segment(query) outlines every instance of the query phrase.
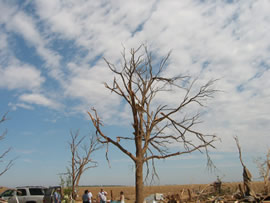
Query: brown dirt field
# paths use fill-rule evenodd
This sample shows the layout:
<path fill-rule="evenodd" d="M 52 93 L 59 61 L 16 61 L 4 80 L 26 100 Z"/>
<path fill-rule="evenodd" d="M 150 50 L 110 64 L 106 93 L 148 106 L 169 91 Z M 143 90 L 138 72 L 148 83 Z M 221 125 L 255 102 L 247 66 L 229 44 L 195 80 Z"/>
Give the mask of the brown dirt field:
<path fill-rule="evenodd" d="M 144 189 L 144 196 L 146 197 L 150 195 L 150 194 L 159 193 L 163 193 L 166 197 L 166 195 L 179 194 L 184 190 L 183 196 L 188 196 L 188 194 L 187 190 L 190 189 L 190 191 L 195 192 L 199 192 L 203 190 L 206 191 L 213 191 L 213 187 L 210 186 L 210 184 L 193 184 L 191 185 L 174 185 L 152 186 L 145 186 Z M 111 192 L 113 195 L 113 199 L 115 200 L 119 200 L 120 192 L 121 191 L 123 191 L 125 195 L 126 201 L 124 202 L 129 203 L 134 203 L 135 199 L 135 187 L 127 186 L 120 186 L 122 187 L 117 186 L 105 187 L 107 186 L 99 187 L 92 187 L 88 186 L 90 187 L 79 187 L 78 196 L 79 194 L 78 200 L 81 200 L 81 197 L 83 193 L 86 189 L 92 192 L 94 199 L 98 199 L 97 198 L 98 193 L 102 187 L 108 194 L 108 199 L 111 199 Z M 226 193 L 232 194 L 236 192 L 238 188 L 238 185 L 243 183 L 235 182 L 231 182 L 233 183 L 223 183 L 222 186 L 222 190 L 227 192 Z M 263 183 L 261 182 L 253 182 L 252 184 L 253 190 L 257 193 L 261 193 L 263 189 Z"/>
<path fill-rule="evenodd" d="M 173 185 L 151 186 L 145 186 L 144 189 L 144 196 L 146 197 L 150 195 L 150 194 L 159 193 L 163 193 L 166 197 L 166 195 L 179 194 L 181 194 L 184 188 L 184 196 L 187 196 L 188 194 L 187 190 L 189 189 L 194 192 L 199 192 L 203 190 L 206 191 L 213 191 L 213 188 L 209 185 L 211 184 L 192 184 L 188 185 Z M 134 203 L 135 199 L 135 187 L 129 186 L 99 186 L 101 187 L 94 186 L 96 187 L 90 186 L 87 186 L 83 187 L 79 187 L 78 192 L 78 196 L 79 196 L 77 200 L 80 201 L 83 193 L 86 189 L 92 192 L 94 199 L 98 199 L 97 198 L 98 193 L 102 187 L 108 194 L 108 199 L 111 199 L 111 192 L 114 200 L 119 200 L 120 191 L 123 191 L 125 195 L 126 201 L 124 202 L 129 203 Z M 243 183 L 236 182 L 228 183 L 228 182 L 222 184 L 222 190 L 227 192 L 226 193 L 232 194 L 236 192 L 238 188 L 238 185 Z M 253 190 L 257 193 L 261 193 L 263 190 L 263 183 L 261 182 L 253 182 L 252 185 Z M 6 187 L 1 187 L 0 185 L 0 193 L 7 189 Z"/>
<path fill-rule="evenodd" d="M 9 188 L 0 186 L 0 193 L 1 193 L 7 189 Z"/>

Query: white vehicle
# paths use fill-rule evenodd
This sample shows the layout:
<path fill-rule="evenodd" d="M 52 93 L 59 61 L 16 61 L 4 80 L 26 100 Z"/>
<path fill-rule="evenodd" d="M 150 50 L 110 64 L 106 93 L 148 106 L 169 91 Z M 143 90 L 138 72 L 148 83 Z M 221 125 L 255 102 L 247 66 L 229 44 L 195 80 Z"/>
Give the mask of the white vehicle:
<path fill-rule="evenodd" d="M 19 187 L 12 189 L 8 189 L 1 194 L 0 197 L 0 198 L 5 200 L 9 202 L 7 203 L 43 203 L 43 200 L 45 187 L 35 186 L 27 186 L 23 187 Z"/>

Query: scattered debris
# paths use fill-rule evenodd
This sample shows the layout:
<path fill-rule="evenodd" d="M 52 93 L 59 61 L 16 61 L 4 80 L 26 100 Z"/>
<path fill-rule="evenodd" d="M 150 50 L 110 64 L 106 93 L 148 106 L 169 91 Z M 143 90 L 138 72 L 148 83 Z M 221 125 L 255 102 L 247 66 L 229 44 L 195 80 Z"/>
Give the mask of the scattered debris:
<path fill-rule="evenodd" d="M 144 199 L 144 203 L 162 203 L 164 202 L 164 198 L 163 194 L 159 193 L 154 193 L 156 194 L 152 194 L 147 197 Z M 176 203 L 176 201 L 174 202 Z M 172 201 L 171 203 L 173 203 Z"/>

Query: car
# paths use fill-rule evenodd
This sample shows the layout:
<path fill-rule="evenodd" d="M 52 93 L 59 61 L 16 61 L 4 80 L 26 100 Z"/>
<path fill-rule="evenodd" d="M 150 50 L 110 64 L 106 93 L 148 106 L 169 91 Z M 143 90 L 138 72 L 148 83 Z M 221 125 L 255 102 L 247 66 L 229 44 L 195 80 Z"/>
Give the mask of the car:
<path fill-rule="evenodd" d="M 43 203 L 43 199 L 44 195 L 45 187 L 39 186 L 21 186 L 23 187 L 18 187 L 10 189 L 8 189 L 1 194 L 0 197 L 2 199 L 9 202 L 10 203 Z"/>

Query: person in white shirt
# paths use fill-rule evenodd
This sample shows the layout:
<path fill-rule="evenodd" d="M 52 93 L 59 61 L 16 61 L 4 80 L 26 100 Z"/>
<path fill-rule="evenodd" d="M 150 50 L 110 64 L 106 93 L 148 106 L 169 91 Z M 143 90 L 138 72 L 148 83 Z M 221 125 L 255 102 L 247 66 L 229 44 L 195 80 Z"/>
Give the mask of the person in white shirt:
<path fill-rule="evenodd" d="M 101 190 L 98 195 L 99 199 L 100 199 L 100 203 L 106 203 L 107 199 L 106 194 L 107 196 L 107 192 L 102 189 Z"/>
<path fill-rule="evenodd" d="M 89 190 L 88 195 L 89 199 L 89 203 L 93 202 L 92 201 L 92 196 L 93 196 L 91 192 Z"/>
<path fill-rule="evenodd" d="M 125 201 L 124 192 L 122 190 L 120 193 L 120 203 L 125 203 Z"/>

